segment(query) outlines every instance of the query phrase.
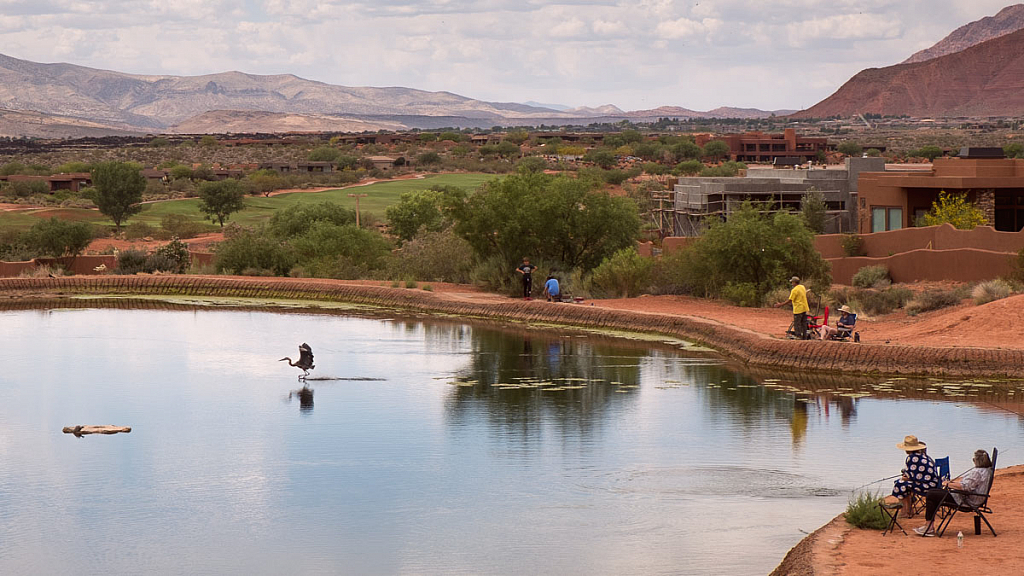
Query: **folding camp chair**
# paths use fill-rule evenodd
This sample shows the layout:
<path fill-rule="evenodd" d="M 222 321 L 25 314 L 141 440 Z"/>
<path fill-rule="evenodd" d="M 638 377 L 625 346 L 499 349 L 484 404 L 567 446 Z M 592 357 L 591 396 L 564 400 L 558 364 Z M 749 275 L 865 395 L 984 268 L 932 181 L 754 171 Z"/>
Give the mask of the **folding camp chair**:
<path fill-rule="evenodd" d="M 807 334 L 809 335 L 814 334 L 811 337 L 816 339 L 821 337 L 821 329 L 828 324 L 829 311 L 829 307 L 825 305 L 823 316 L 808 316 Z"/>
<path fill-rule="evenodd" d="M 939 487 L 945 481 L 950 480 L 950 468 L 949 457 L 935 458 L 934 460 L 936 474 L 937 472 Z M 915 515 L 923 512 L 926 507 L 926 500 L 925 495 L 915 493 L 915 497 L 912 505 Z"/>
<path fill-rule="evenodd" d="M 994 536 L 998 536 L 984 514 L 994 513 L 989 507 L 988 502 L 996 468 L 996 463 L 998 452 L 997 448 L 993 448 L 991 460 L 993 473 L 983 494 L 954 489 L 949 489 L 950 494 L 941 501 L 938 509 L 946 511 L 941 519 L 940 524 L 936 532 L 937 536 L 941 537 L 957 512 L 971 512 L 975 513 L 974 520 L 975 535 L 981 535 L 981 521 L 984 521 Z M 962 504 L 957 502 L 952 498 L 952 494 L 958 494 L 964 496 Z M 983 498 L 977 505 L 971 503 L 970 496 Z"/>
<path fill-rule="evenodd" d="M 898 517 L 902 508 L 902 503 L 898 501 L 892 503 L 886 502 L 884 499 L 879 501 L 878 505 L 880 510 L 889 520 L 888 524 L 882 534 L 884 536 L 888 533 L 893 532 L 895 528 L 899 528 L 904 535 L 908 535 L 901 525 L 898 521 Z"/>

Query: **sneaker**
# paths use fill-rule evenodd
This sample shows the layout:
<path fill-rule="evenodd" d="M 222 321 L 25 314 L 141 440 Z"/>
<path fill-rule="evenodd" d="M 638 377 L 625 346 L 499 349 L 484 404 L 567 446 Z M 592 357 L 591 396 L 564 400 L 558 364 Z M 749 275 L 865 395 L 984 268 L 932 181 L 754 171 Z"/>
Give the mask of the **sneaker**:
<path fill-rule="evenodd" d="M 934 529 L 929 531 L 927 525 L 913 529 L 913 531 L 917 534 L 923 537 L 934 537 L 935 533 Z"/>

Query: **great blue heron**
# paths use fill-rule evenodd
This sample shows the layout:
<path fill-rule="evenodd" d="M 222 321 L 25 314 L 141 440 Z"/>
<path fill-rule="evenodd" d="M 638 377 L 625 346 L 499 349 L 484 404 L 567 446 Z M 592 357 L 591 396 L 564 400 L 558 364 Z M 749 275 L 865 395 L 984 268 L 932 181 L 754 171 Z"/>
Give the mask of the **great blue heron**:
<path fill-rule="evenodd" d="M 289 365 L 303 370 L 303 374 L 299 376 L 299 380 L 305 380 L 310 370 L 314 369 L 313 358 L 314 358 L 310 347 L 308 344 L 304 343 L 299 346 L 300 358 L 294 363 L 289 356 L 278 361 L 288 361 Z"/>

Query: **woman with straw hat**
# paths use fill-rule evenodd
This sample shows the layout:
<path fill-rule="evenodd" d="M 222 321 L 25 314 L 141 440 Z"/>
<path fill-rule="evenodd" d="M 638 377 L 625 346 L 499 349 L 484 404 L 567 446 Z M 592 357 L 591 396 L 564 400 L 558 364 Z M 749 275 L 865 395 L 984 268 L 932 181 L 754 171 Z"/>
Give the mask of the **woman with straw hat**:
<path fill-rule="evenodd" d="M 920 441 L 913 435 L 907 435 L 903 442 L 896 445 L 900 449 L 908 453 L 901 478 L 895 481 L 892 495 L 900 500 L 904 515 L 909 518 L 914 517 L 912 505 L 915 494 L 923 496 L 930 490 L 938 486 L 939 480 L 934 461 L 926 452 L 926 444 Z"/>

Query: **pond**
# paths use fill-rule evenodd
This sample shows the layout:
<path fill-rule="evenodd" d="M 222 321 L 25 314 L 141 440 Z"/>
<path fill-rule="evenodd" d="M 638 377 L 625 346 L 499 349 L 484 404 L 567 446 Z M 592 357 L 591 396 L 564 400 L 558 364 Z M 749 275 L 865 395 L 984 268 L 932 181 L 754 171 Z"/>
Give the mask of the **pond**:
<path fill-rule="evenodd" d="M 490 574 L 767 574 L 796 542 L 843 510 L 853 488 L 899 472 L 904 455 L 894 447 L 907 433 L 921 436 L 935 456 L 950 454 L 954 473 L 967 469 L 974 448 L 1010 447 L 1024 436 L 1021 404 L 984 381 L 963 383 L 749 373 L 718 356 L 668 343 L 439 319 L 355 314 L 220 310 L 179 306 L 174 310 L 126 309 L 25 310 L 0 313 L 0 573 Z M 312 345 L 316 365 L 305 393 L 282 356 L 296 357 L 301 342 Z M 131 425 L 131 434 L 76 438 L 60 428 L 78 424 Z M 1001 451 L 1000 466 L 1022 461 L 1012 449 Z"/>

